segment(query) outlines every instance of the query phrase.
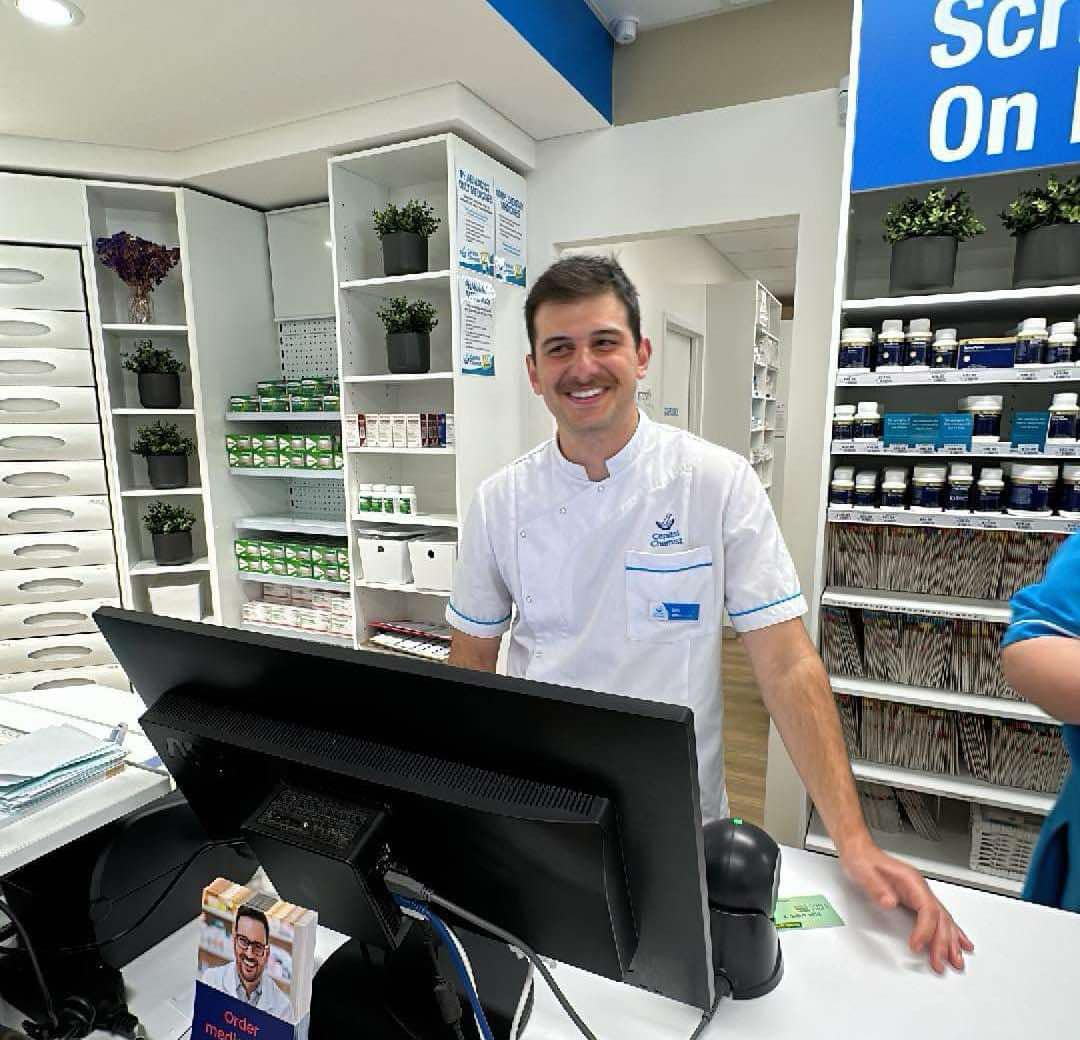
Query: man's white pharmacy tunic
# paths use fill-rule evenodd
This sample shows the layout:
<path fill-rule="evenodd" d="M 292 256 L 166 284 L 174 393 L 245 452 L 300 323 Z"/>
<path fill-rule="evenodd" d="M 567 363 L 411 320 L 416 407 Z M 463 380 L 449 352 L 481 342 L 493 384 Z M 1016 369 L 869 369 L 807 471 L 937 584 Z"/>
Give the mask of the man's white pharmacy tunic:
<path fill-rule="evenodd" d="M 497 637 L 511 629 L 508 670 L 511 676 L 688 706 L 694 711 L 703 817 L 707 820 L 729 815 L 723 763 L 721 662 L 724 607 L 737 631 L 747 632 L 802 616 L 808 608 L 765 490 L 748 462 L 739 455 L 641 415 L 636 433 L 622 451 L 607 462 L 609 478 L 592 483 L 584 468 L 566 460 L 553 438 L 481 484 L 465 524 L 447 621 L 458 630 L 478 637 Z"/>

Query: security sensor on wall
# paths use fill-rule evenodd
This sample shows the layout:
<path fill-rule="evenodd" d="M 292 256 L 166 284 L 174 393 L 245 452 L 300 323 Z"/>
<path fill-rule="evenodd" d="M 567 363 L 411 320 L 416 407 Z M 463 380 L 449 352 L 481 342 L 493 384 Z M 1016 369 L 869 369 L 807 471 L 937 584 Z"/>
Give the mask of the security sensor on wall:
<path fill-rule="evenodd" d="M 639 24 L 639 18 L 635 16 L 620 16 L 609 20 L 609 30 L 616 43 L 622 45 L 628 45 L 634 43 L 637 37 Z"/>
<path fill-rule="evenodd" d="M 838 112 L 839 126 L 846 127 L 849 99 L 849 85 L 850 81 L 849 76 L 844 76 L 840 81 L 838 85 Z"/>

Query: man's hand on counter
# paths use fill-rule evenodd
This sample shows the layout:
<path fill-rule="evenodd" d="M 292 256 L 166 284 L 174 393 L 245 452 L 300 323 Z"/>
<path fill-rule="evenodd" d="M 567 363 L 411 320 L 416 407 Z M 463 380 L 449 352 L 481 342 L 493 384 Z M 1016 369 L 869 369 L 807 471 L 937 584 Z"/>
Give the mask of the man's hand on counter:
<path fill-rule="evenodd" d="M 841 847 L 839 851 L 840 862 L 848 877 L 862 888 L 871 900 L 884 909 L 893 909 L 902 905 L 916 914 L 916 920 L 909 939 L 910 948 L 916 953 L 926 951 L 932 968 L 937 973 L 944 973 L 947 961 L 959 972 L 964 968 L 963 954 L 974 950 L 973 944 L 932 892 L 925 880 L 918 871 L 886 854 L 867 836 Z"/>

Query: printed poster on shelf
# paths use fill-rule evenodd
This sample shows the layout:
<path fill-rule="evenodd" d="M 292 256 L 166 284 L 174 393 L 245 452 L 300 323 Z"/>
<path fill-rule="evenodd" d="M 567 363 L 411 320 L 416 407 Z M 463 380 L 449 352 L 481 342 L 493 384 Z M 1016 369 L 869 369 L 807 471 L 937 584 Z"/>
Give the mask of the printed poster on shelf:
<path fill-rule="evenodd" d="M 526 259 L 525 255 L 526 217 L 524 200 L 517 198 L 509 189 L 496 185 L 495 277 L 500 281 L 524 287 L 526 283 Z"/>
<path fill-rule="evenodd" d="M 458 251 L 458 263 L 461 268 L 490 276 L 494 273 L 495 231 L 495 214 L 493 181 L 459 166 L 456 181 Z"/>
<path fill-rule="evenodd" d="M 494 338 L 495 316 L 495 285 L 487 279 L 464 274 L 459 280 L 462 336 L 461 354 L 462 373 L 468 375 L 495 376 Z"/>

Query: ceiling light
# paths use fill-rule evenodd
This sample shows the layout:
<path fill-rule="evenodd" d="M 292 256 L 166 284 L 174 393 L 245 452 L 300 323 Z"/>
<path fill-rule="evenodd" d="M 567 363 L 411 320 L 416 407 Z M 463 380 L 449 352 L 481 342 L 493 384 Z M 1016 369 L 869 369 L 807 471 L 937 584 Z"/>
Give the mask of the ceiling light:
<path fill-rule="evenodd" d="M 68 0 L 13 0 L 16 10 L 25 17 L 37 23 L 54 28 L 70 27 L 82 22 L 84 15 L 80 8 Z"/>

